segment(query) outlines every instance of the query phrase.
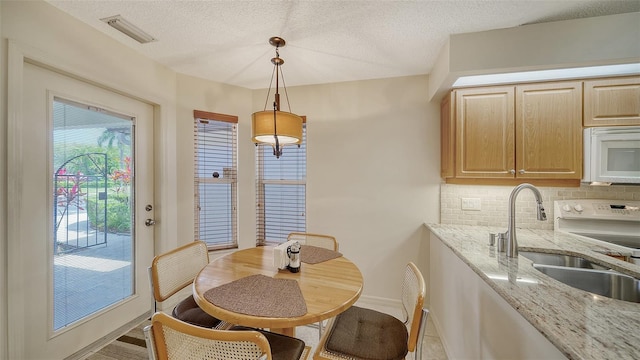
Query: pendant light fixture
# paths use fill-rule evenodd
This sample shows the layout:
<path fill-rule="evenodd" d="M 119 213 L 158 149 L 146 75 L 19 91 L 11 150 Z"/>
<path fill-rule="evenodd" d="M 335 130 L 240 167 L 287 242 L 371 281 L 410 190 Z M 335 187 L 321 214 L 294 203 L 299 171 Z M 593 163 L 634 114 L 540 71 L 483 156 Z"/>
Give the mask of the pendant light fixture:
<path fill-rule="evenodd" d="M 282 149 L 284 145 L 297 144 L 301 144 L 302 138 L 303 121 L 301 117 L 295 114 L 290 112 L 291 111 L 283 75 L 280 67 L 285 61 L 280 58 L 278 49 L 286 44 L 285 40 L 279 37 L 271 37 L 268 42 L 276 48 L 276 57 L 271 59 L 274 66 L 265 104 L 264 110 L 252 114 L 252 140 L 256 145 L 263 144 L 270 144 L 273 148 L 273 153 L 278 159 L 282 154 Z M 279 82 L 281 76 L 287 101 L 289 112 L 280 111 L 280 105 Z M 267 110 L 267 105 L 273 82 L 274 72 L 276 81 L 275 88 L 275 98 L 273 104 L 273 110 Z"/>

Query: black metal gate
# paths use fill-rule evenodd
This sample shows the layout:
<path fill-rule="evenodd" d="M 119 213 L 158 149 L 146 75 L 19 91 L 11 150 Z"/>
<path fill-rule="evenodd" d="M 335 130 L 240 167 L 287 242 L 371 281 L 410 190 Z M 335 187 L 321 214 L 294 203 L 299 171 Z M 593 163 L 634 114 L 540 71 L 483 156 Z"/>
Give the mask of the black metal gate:
<path fill-rule="evenodd" d="M 63 163 L 54 174 L 54 254 L 60 254 L 107 243 L 107 153 L 85 153 L 71 158 Z"/>

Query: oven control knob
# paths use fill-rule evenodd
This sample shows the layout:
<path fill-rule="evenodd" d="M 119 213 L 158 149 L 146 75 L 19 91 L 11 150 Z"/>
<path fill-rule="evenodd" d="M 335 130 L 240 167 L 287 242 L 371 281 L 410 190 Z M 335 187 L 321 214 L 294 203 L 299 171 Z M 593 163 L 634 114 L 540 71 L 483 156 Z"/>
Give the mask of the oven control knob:
<path fill-rule="evenodd" d="M 582 213 L 584 210 L 583 206 L 579 204 L 578 204 L 574 206 L 574 208 L 578 213 Z"/>
<path fill-rule="evenodd" d="M 571 208 L 570 205 L 566 204 L 562 206 L 562 210 L 565 212 L 571 212 Z"/>

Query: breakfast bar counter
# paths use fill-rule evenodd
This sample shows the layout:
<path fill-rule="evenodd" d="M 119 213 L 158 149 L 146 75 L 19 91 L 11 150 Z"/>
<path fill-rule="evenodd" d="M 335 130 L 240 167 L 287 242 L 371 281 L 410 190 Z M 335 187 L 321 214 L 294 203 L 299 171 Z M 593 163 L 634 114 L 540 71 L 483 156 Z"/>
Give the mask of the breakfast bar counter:
<path fill-rule="evenodd" d="M 525 326 L 537 330 L 539 338 L 553 345 L 551 351 L 570 359 L 638 359 L 640 352 L 640 304 L 608 298 L 577 289 L 557 281 L 535 269 L 530 260 L 520 255 L 516 258 L 509 258 L 489 244 L 489 235 L 506 229 L 478 226 L 425 224 L 431 232 L 430 243 L 430 278 L 433 283 L 430 294 L 436 325 L 442 328 L 443 343 L 457 353 L 461 347 L 468 347 L 467 353 L 448 354 L 457 357 L 474 355 L 488 358 L 505 356 L 500 348 L 509 348 L 508 357 L 528 358 L 526 346 L 536 348 L 525 341 L 520 344 L 505 337 L 526 333 Z M 519 251 L 530 251 L 560 253 L 582 257 L 607 266 L 621 273 L 640 278 L 640 266 L 625 262 L 607 255 L 622 255 L 613 248 L 570 234 L 549 230 L 517 229 Z M 476 333 L 463 340 L 471 318 L 479 318 Z M 478 290 L 479 296 L 467 293 L 468 289 L 482 288 L 486 285 L 492 290 Z M 482 279 L 470 285 L 464 277 Z M 492 301 L 502 303 L 502 307 L 485 304 Z M 518 319 L 509 318 L 509 314 L 519 314 L 522 318 Z M 527 321 L 507 329 L 510 324 L 516 324 L 523 318 Z M 489 335 L 498 328 L 499 338 Z M 460 318 L 458 327 L 447 322 L 455 321 Z M 531 339 L 530 333 L 522 339 Z M 462 269 L 456 274 L 455 266 Z"/>

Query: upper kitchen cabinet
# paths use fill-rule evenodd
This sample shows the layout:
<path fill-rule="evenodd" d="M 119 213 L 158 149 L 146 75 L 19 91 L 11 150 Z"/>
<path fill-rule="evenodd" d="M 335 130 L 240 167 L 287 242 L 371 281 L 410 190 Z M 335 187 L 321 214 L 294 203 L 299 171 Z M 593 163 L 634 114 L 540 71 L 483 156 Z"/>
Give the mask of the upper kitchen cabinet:
<path fill-rule="evenodd" d="M 441 104 L 441 112 L 440 114 L 441 126 L 441 177 L 444 178 L 454 177 L 454 170 L 455 138 L 455 126 L 451 120 L 452 108 L 453 103 L 451 100 L 451 95 L 446 95 Z"/>
<path fill-rule="evenodd" d="M 520 178 L 571 179 L 582 179 L 582 86 L 581 82 L 560 82 L 558 83 L 549 83 L 522 85 L 516 87 L 516 114 L 515 118 L 516 130 L 516 177 Z"/>
<path fill-rule="evenodd" d="M 554 182 L 570 180 L 570 184 L 578 185 L 582 175 L 582 82 L 555 82 L 547 83 L 472 88 L 455 90 L 442 104 L 441 115 L 442 147 L 442 176 L 450 183 L 510 184 L 524 180 L 550 184 Z M 450 166 L 456 170 L 450 171 Z"/>
<path fill-rule="evenodd" d="M 455 178 L 513 178 L 513 173 L 515 158 L 514 137 L 515 133 L 514 120 L 514 86 L 500 87 L 465 89 L 455 91 Z"/>
<path fill-rule="evenodd" d="M 584 82 L 584 127 L 603 126 L 632 125 L 640 125 L 640 77 L 623 77 L 617 78 L 590 80 Z"/>

